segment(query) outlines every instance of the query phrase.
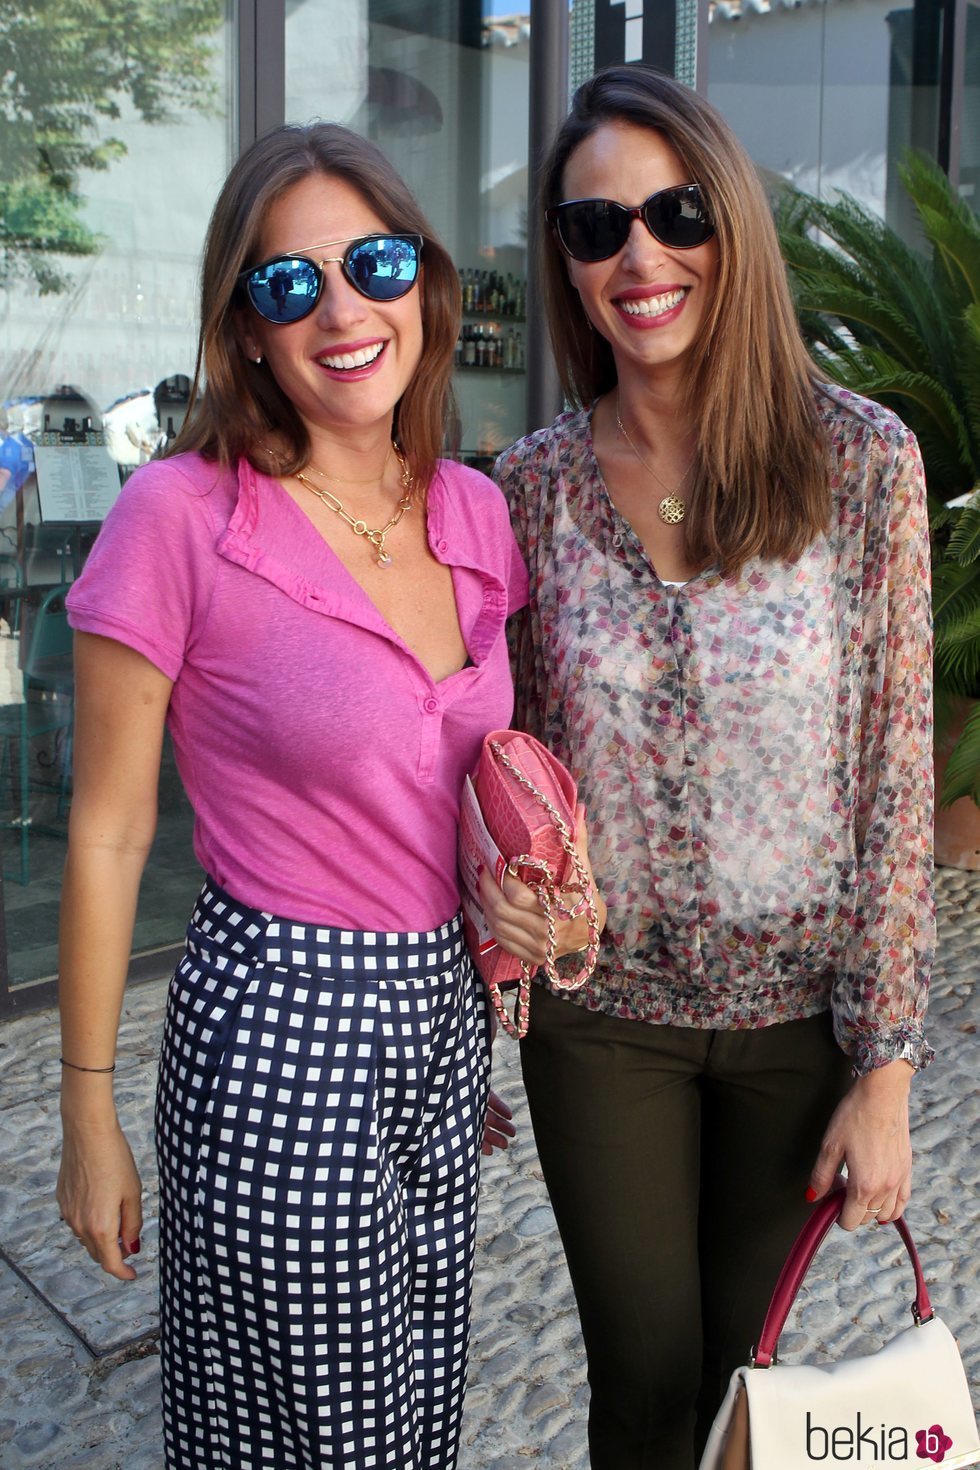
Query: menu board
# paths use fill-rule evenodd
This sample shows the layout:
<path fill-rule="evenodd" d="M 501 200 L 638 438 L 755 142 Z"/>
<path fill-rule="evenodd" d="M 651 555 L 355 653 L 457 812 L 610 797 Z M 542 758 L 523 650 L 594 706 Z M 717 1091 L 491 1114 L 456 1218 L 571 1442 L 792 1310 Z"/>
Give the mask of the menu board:
<path fill-rule="evenodd" d="M 35 444 L 34 452 L 41 521 L 46 522 L 101 522 L 119 494 L 121 486 L 118 466 L 102 444 L 46 444 Z"/>

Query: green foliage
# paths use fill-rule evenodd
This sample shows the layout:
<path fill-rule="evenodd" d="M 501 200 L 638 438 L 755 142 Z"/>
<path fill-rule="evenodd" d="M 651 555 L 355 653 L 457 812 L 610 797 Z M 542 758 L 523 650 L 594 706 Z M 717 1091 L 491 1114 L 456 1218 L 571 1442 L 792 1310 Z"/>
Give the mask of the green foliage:
<path fill-rule="evenodd" d="M 21 4 L 0 0 L 0 286 L 17 279 L 32 279 L 42 291 L 64 290 L 70 282 L 54 257 L 95 253 L 99 240 L 81 223 L 78 181 L 82 171 L 107 169 L 126 149 L 120 138 L 106 135 L 106 123 L 118 119 L 127 99 L 145 123 L 156 123 L 189 110 L 210 110 L 216 101 L 210 70 L 212 50 L 207 41 L 223 20 L 225 0 L 24 0 Z"/>
<path fill-rule="evenodd" d="M 944 774 L 942 800 L 945 806 L 962 797 L 971 797 L 980 807 L 980 703 L 973 709 L 967 720 L 962 733 L 952 752 Z"/>
<path fill-rule="evenodd" d="M 915 432 L 922 452 L 929 494 L 932 539 L 937 728 L 943 728 L 958 696 L 980 697 L 980 497 L 953 508 L 947 503 L 980 490 L 980 221 L 932 161 L 910 154 L 900 174 L 918 214 L 926 247 L 922 253 L 911 248 L 883 221 L 847 195 L 829 203 L 787 189 L 777 207 L 777 221 L 804 334 L 814 356 L 829 378 L 892 407 Z M 944 780 L 943 803 L 968 794 L 980 805 L 980 718 L 972 716 L 953 750 Z"/>

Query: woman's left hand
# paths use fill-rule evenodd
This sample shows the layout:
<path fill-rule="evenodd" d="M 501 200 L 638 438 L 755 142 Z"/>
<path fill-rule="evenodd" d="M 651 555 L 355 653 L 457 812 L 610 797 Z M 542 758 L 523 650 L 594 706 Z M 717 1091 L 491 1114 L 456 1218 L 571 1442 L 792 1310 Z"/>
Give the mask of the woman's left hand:
<path fill-rule="evenodd" d="M 853 1230 L 865 1222 L 887 1223 L 902 1215 L 911 1193 L 912 1154 L 908 1118 L 908 1100 L 913 1067 L 899 1059 L 858 1078 L 832 1115 L 811 1177 L 807 1199 L 821 1199 L 832 1186 L 842 1164 L 847 1164 L 846 1199 L 839 1223 L 845 1230 Z"/>
<path fill-rule="evenodd" d="M 481 1152 L 485 1156 L 491 1156 L 495 1149 L 506 1150 L 510 1140 L 516 1136 L 516 1130 L 512 1122 L 512 1111 L 499 1095 L 490 1089 L 485 1119 Z"/>

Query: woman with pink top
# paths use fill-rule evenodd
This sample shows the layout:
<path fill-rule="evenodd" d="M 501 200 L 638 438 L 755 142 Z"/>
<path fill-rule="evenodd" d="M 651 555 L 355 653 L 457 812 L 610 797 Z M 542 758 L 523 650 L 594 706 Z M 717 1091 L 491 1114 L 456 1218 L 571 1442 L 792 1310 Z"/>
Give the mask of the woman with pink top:
<path fill-rule="evenodd" d="M 114 1110 L 111 1074 L 138 887 L 155 826 L 158 770 L 165 723 L 195 815 L 195 850 L 207 875 L 170 988 L 157 1097 L 164 1417 L 167 1470 L 367 1469 L 446 1470 L 455 1465 L 465 1370 L 478 1170 L 487 1103 L 489 1024 L 484 992 L 463 947 L 456 868 L 458 794 L 488 729 L 508 724 L 513 706 L 503 623 L 526 599 L 526 579 L 499 491 L 477 473 L 439 459 L 460 306 L 456 271 L 402 182 L 374 145 L 338 126 L 279 129 L 255 143 L 232 168 L 211 220 L 203 266 L 198 398 L 172 453 L 128 481 L 68 601 L 76 638 L 75 788 L 63 903 L 61 970 L 64 1148 L 57 1196 L 63 1217 L 106 1272 L 129 1280 L 141 1226 L 140 1180 Z M 491 1110 L 484 1150 L 509 1131 L 504 1113 Z"/>

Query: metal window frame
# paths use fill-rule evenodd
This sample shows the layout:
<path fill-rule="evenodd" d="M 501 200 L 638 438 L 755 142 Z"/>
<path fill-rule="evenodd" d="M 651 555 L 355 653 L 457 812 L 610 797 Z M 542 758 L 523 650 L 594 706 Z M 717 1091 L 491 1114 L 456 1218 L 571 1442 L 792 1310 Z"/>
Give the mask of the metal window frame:
<path fill-rule="evenodd" d="M 527 369 L 526 428 L 529 433 L 550 423 L 562 409 L 563 397 L 558 374 L 551 352 L 541 289 L 541 247 L 545 224 L 537 203 L 541 169 L 554 134 L 568 111 L 569 83 L 570 26 L 568 5 L 554 0 L 530 0 L 528 214 L 527 305 Z"/>
<path fill-rule="evenodd" d="M 967 17 L 968 0 L 945 0 L 943 8 L 943 30 L 940 62 L 939 119 L 937 149 L 937 160 L 955 188 L 960 184 L 961 138 L 965 83 Z"/>
<path fill-rule="evenodd" d="M 242 151 L 259 137 L 285 121 L 285 0 L 238 0 L 238 151 Z"/>

